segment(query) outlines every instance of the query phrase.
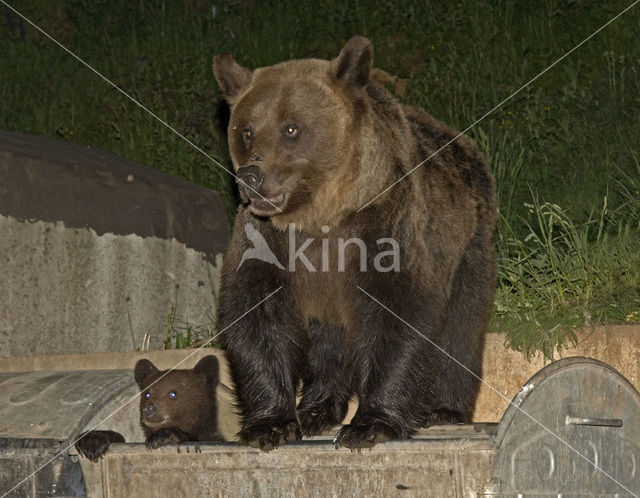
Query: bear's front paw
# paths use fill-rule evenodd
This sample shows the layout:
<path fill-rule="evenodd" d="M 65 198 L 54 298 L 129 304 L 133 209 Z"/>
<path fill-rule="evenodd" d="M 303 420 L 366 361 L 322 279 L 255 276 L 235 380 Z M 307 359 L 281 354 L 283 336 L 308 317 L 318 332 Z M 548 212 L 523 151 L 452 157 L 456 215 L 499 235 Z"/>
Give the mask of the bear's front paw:
<path fill-rule="evenodd" d="M 364 448 L 371 448 L 376 444 L 400 438 L 399 434 L 391 427 L 383 423 L 377 422 L 369 424 L 353 424 L 345 425 L 335 436 L 333 442 L 337 450 L 341 446 L 348 448 L 352 451 L 357 450 L 359 451 Z"/>
<path fill-rule="evenodd" d="M 91 431 L 81 434 L 75 444 L 78 453 L 96 464 L 107 450 L 112 442 L 125 442 L 124 437 L 118 433 L 113 431 Z"/>
<path fill-rule="evenodd" d="M 298 441 L 302 439 L 302 435 L 298 421 L 290 421 L 280 424 L 268 423 L 253 425 L 242 429 L 238 434 L 240 444 L 244 444 L 253 447 L 261 449 L 263 451 L 269 451 L 288 441 Z"/>
<path fill-rule="evenodd" d="M 162 446 L 170 444 L 176 444 L 189 441 L 189 437 L 181 431 L 171 428 L 164 428 L 150 434 L 145 441 L 145 445 L 148 450 L 156 449 Z"/>
<path fill-rule="evenodd" d="M 337 411 L 329 399 L 325 402 L 312 405 L 300 406 L 297 411 L 300 422 L 302 433 L 306 436 L 314 436 L 335 425 L 340 423 L 337 416 L 333 413 Z"/>

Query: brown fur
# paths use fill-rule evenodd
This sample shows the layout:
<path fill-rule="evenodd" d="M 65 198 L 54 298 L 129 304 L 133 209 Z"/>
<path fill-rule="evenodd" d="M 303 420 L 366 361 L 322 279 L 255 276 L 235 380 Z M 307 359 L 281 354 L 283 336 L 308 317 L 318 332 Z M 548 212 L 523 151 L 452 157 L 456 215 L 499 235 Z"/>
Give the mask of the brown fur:
<path fill-rule="evenodd" d="M 146 436 L 145 445 L 151 450 L 167 444 L 201 441 L 223 441 L 218 429 L 217 414 L 216 387 L 218 383 L 218 359 L 212 355 L 201 359 L 193 370 L 182 370 L 160 371 L 148 359 L 138 360 L 134 370 L 134 376 L 141 389 L 140 404 L 140 423 Z M 75 445 L 79 453 L 92 461 L 97 462 L 114 442 L 125 443 L 123 435 L 113 431 L 95 430 L 81 434 Z"/>
<path fill-rule="evenodd" d="M 218 359 L 212 355 L 201 359 L 192 370 L 180 370 L 160 371 L 148 360 L 140 360 L 135 366 L 135 378 L 141 389 L 140 404 L 140 423 L 147 437 L 146 442 L 147 447 L 155 448 L 165 444 L 192 441 L 221 441 L 222 438 L 218 432 L 216 390 L 218 383 Z"/>
<path fill-rule="evenodd" d="M 251 167 L 265 175 L 256 192 L 240 184 L 242 202 L 223 270 L 220 310 L 221 327 L 228 327 L 224 339 L 244 421 L 239 440 L 266 450 L 303 432 L 310 435 L 342 420 L 350 394 L 357 393 L 360 404 L 354 419 L 337 435 L 335 443 L 353 448 L 370 446 L 385 439 L 409 437 L 418 427 L 435 423 L 470 420 L 478 380 L 436 349 L 429 341 L 436 343 L 476 374 L 480 373 L 482 337 L 488 322 L 495 285 L 494 229 L 496 220 L 493 181 L 482 157 L 471 140 L 462 136 L 359 212 L 360 208 L 458 134 L 426 113 L 400 104 L 377 82 L 370 79 L 373 54 L 369 40 L 355 36 L 334 60 L 295 60 L 251 72 L 237 65 L 229 55 L 215 58 L 214 74 L 232 107 L 228 143 L 236 172 Z M 280 262 L 288 262 L 288 224 L 295 223 L 296 248 L 311 236 L 317 238 L 304 253 L 318 271 L 310 272 L 298 263 L 294 273 L 255 259 L 238 266 L 244 251 L 253 247 L 243 231 L 246 223 L 254 224 Z M 401 245 L 400 272 L 375 272 L 370 265 L 378 249 L 376 240 L 391 236 Z M 358 248 L 346 249 L 346 272 L 335 271 L 338 239 L 361 238 L 367 247 L 369 270 L 361 272 Z M 422 338 L 357 288 L 372 294 L 430 340 Z M 282 289 L 260 307 L 231 326 L 236 319 L 280 285 Z M 329 241 L 331 269 L 321 272 L 323 238 Z M 287 196 L 274 207 L 260 200 L 258 194 L 274 200 L 283 191 Z M 296 412 L 295 395 L 299 380 L 303 385 L 301 402 Z M 299 129 L 294 139 L 285 135 L 288 124 Z M 242 132 L 251 128 L 249 140 Z"/>

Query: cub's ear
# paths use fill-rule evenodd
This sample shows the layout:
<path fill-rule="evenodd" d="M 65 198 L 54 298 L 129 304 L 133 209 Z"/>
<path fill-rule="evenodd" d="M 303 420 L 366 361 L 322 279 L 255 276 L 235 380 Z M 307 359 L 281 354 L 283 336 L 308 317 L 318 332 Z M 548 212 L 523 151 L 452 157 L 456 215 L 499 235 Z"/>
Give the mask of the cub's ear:
<path fill-rule="evenodd" d="M 134 376 L 136 381 L 140 388 L 143 388 L 146 379 L 151 375 L 155 373 L 159 372 L 152 362 L 146 359 L 140 359 L 136 364 L 134 370 Z"/>
<path fill-rule="evenodd" d="M 222 90 L 227 101 L 230 105 L 234 104 L 241 92 L 248 88 L 254 74 L 248 69 L 238 65 L 230 54 L 221 54 L 214 57 L 213 62 L 213 71 L 216 79 L 219 85 Z"/>
<path fill-rule="evenodd" d="M 359 90 L 365 87 L 369 81 L 370 74 L 373 63 L 373 45 L 368 39 L 361 36 L 353 36 L 346 44 L 341 51 L 337 58 L 331 60 L 331 67 L 332 75 L 335 80 L 351 87 L 355 90 Z"/>
<path fill-rule="evenodd" d="M 217 386 L 219 379 L 219 363 L 217 357 L 213 355 L 208 355 L 210 356 L 203 357 L 195 366 L 193 370 L 196 373 L 205 375 L 209 386 L 213 387 Z"/>

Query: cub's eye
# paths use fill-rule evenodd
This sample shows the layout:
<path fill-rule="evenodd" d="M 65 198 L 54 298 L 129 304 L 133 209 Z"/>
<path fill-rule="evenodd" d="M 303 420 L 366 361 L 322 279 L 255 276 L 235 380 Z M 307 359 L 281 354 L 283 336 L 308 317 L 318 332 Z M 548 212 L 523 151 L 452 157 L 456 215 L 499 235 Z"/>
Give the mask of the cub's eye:
<path fill-rule="evenodd" d="M 299 131 L 296 125 L 287 125 L 284 129 L 284 135 L 287 137 L 291 138 L 296 137 Z"/>
<path fill-rule="evenodd" d="M 149 393 L 148 391 L 144 393 L 144 397 L 147 399 L 149 399 L 151 396 L 150 391 Z"/>
<path fill-rule="evenodd" d="M 171 391 L 169 394 L 169 396 L 171 399 L 175 399 L 177 397 L 177 393 L 175 391 Z"/>

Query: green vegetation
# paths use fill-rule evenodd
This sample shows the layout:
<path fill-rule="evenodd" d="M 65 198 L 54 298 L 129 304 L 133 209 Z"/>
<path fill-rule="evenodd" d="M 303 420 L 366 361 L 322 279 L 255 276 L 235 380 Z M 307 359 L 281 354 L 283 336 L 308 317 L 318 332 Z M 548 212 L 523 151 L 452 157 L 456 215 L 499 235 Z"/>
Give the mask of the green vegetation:
<path fill-rule="evenodd" d="M 371 4 L 322 0 L 311 2 L 259 2 L 251 9 L 248 2 L 191 0 L 142 2 L 73 0 L 56 2 L 14 0 L 14 6 L 84 60 L 228 168 L 230 164 L 219 117 L 220 96 L 211 72 L 211 56 L 230 51 L 242 63 L 252 68 L 295 57 L 333 57 L 350 36 L 361 33 L 375 41 L 377 67 L 409 80 L 404 100 L 463 130 L 629 5 L 632 0 L 599 2 L 569 0 L 540 2 L 468 0 L 457 2 L 388 1 Z M 500 280 L 492 329 L 506 331 L 511 345 L 527 353 L 540 350 L 550 355 L 553 346 L 574 338 L 572 330 L 582 325 L 640 320 L 640 295 L 640 60 L 636 43 L 640 37 L 640 6 L 636 6 L 470 130 L 496 174 L 501 222 L 499 234 Z M 231 217 L 235 207 L 229 175 L 26 23 L 22 37 L 18 17 L 8 11 L 0 22 L 0 128 L 46 135 L 99 147 L 220 191 Z"/>
<path fill-rule="evenodd" d="M 189 320 L 177 314 L 177 307 L 179 289 L 179 285 L 176 284 L 174 290 L 174 298 L 168 316 L 167 328 L 164 341 L 164 349 L 180 349 L 204 347 L 220 348 L 222 343 L 218 340 L 219 333 L 216 332 L 215 325 L 215 317 L 211 317 L 209 323 L 195 324 Z"/>
<path fill-rule="evenodd" d="M 172 309 L 168 321 L 168 326 L 165 337 L 164 349 L 179 349 L 205 347 L 210 347 L 217 348 L 221 347 L 220 341 L 216 341 L 215 320 L 205 324 L 193 324 L 187 320 L 175 314 L 175 309 Z"/>

